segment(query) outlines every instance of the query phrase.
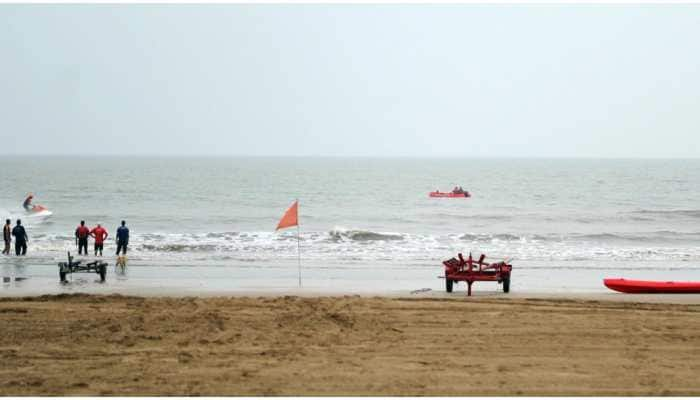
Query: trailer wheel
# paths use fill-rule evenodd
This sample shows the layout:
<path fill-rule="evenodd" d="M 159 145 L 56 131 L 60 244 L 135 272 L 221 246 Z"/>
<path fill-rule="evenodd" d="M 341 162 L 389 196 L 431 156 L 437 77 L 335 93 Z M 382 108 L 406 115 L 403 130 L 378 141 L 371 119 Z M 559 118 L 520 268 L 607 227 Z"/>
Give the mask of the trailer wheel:
<path fill-rule="evenodd" d="M 100 277 L 102 282 L 104 282 L 106 279 L 106 266 L 102 265 L 101 264 L 99 271 Z"/>
<path fill-rule="evenodd" d="M 446 278 L 446 292 L 448 293 L 452 293 L 453 289 L 453 283 L 454 281 Z"/>
<path fill-rule="evenodd" d="M 510 279 L 509 277 L 503 279 L 503 289 L 504 293 L 509 293 L 510 285 Z"/>

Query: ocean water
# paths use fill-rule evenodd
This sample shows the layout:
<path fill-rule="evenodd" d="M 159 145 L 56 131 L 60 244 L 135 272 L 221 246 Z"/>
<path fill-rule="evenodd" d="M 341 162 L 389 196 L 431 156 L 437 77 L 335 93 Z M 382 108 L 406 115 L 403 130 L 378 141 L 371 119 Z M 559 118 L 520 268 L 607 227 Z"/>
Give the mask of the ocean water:
<path fill-rule="evenodd" d="M 23 288 L 42 281 L 42 290 L 57 290 L 56 263 L 65 259 L 67 251 L 76 252 L 73 233 L 81 218 L 91 227 L 100 222 L 113 235 L 120 220 L 125 218 L 132 234 L 129 251 L 131 281 L 122 276 L 121 285 L 149 279 L 161 285 L 176 281 L 184 289 L 194 281 L 204 288 L 279 287 L 297 285 L 297 230 L 273 231 L 287 206 L 299 198 L 301 258 L 305 279 L 317 287 L 343 287 L 349 291 L 370 288 L 441 288 L 442 261 L 462 252 L 484 253 L 495 261 L 512 257 L 514 266 L 513 290 L 603 290 L 599 280 L 606 276 L 687 280 L 700 278 L 700 160 L 516 159 L 234 158 L 173 158 L 7 157 L 0 160 L 0 217 L 24 219 L 30 239 L 27 259 L 0 257 L 4 275 L 26 275 Z M 26 216 L 20 204 L 28 192 L 35 193 L 35 203 L 48 207 L 54 214 L 46 219 Z M 457 184 L 473 193 L 470 199 L 428 198 L 430 190 L 449 190 Z M 106 242 L 105 257 L 111 261 L 115 247 L 112 237 Z"/>

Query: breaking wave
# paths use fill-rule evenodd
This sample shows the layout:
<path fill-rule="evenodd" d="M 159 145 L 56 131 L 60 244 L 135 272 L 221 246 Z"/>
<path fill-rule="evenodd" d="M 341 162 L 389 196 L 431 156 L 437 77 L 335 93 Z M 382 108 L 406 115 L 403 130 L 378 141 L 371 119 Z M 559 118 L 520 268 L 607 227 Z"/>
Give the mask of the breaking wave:
<path fill-rule="evenodd" d="M 443 259 L 459 252 L 480 251 L 490 255 L 494 254 L 526 260 L 570 261 L 603 260 L 662 260 L 700 261 L 700 232 L 680 232 L 668 230 L 628 233 L 605 232 L 597 233 L 549 233 L 527 234 L 513 232 L 487 233 L 472 232 L 435 234 L 396 232 L 381 232 L 359 229 L 336 228 L 330 231 L 302 232 L 299 242 L 303 258 L 320 262 L 330 259 L 341 259 L 350 262 L 395 261 L 430 261 Z M 266 261 L 297 257 L 297 232 L 237 232 L 229 231 L 180 234 L 155 232 L 133 234 L 129 244 L 130 259 L 160 263 L 174 261 L 185 263 L 206 260 L 230 260 L 241 262 L 245 260 Z M 68 235 L 40 233 L 31 238 L 29 250 L 32 256 L 43 257 L 47 260 L 63 259 L 67 251 L 75 251 L 74 238 Z M 114 240 L 108 239 L 105 252 L 114 251 Z"/>
<path fill-rule="evenodd" d="M 172 252 L 178 253 L 183 252 L 208 252 L 215 251 L 221 248 L 221 246 L 210 244 L 144 244 L 140 247 L 147 251 Z"/>
<path fill-rule="evenodd" d="M 533 243 L 542 242 L 592 242 L 596 243 L 605 242 L 615 243 L 616 242 L 646 242 L 650 243 L 657 242 L 663 243 L 672 242 L 689 242 L 700 241 L 700 232 L 680 232 L 664 230 L 660 231 L 635 233 L 591 233 L 585 234 L 579 233 L 557 234 L 524 234 L 520 235 L 507 233 L 493 234 L 481 233 L 483 234 L 467 233 L 458 236 L 460 240 L 477 243 L 486 243 L 499 241 L 516 242 L 529 242 Z"/>
<path fill-rule="evenodd" d="M 642 210 L 631 211 L 630 214 L 635 215 L 648 215 L 664 217 L 681 217 L 700 218 L 700 210 L 696 209 L 688 209 L 666 210 L 662 210 L 640 209 Z"/>
<path fill-rule="evenodd" d="M 527 237 L 513 234 L 506 233 L 500 234 L 475 234 L 467 233 L 460 236 L 461 240 L 477 242 L 489 242 L 495 240 L 514 241 L 523 240 Z"/>
<path fill-rule="evenodd" d="M 361 230 L 348 230 L 340 228 L 333 229 L 329 233 L 330 238 L 335 241 L 345 240 L 360 241 L 384 241 L 403 240 L 405 235 L 394 233 L 384 233 Z"/>

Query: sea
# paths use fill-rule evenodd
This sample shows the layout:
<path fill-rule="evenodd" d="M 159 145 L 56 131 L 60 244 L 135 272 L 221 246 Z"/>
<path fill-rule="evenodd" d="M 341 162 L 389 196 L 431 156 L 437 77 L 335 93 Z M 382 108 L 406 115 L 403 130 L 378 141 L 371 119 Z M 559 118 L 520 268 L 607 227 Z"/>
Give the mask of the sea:
<path fill-rule="evenodd" d="M 624 277 L 632 279 L 700 280 L 700 160 L 694 159 L 325 158 L 317 157 L 300 158 L 93 157 L 12 156 L 0 158 L 0 217 L 23 220 L 30 239 L 27 257 L 0 256 L 1 295 L 43 294 L 81 291 L 168 294 L 279 292 L 302 289 L 321 292 L 372 293 L 445 290 L 442 261 L 460 254 L 487 255 L 487 261 L 511 260 L 513 267 L 511 292 L 604 292 L 603 277 Z M 99 283 L 93 274 L 73 274 L 69 283 L 59 284 L 57 263 L 76 253 L 74 232 L 81 219 L 91 227 L 101 223 L 110 233 L 102 259 L 110 264 L 107 282 Z M 126 273 L 114 269 L 114 235 L 121 220 L 125 220 L 131 232 Z M 274 231 L 280 217 L 295 200 L 299 201 L 299 228 Z M 46 218 L 26 214 L 20 205 L 29 192 L 54 214 Z M 457 185 L 472 193 L 470 198 L 429 198 L 429 191 L 449 191 Z M 497 283 L 475 283 L 475 291 L 495 293 L 501 289 Z"/>

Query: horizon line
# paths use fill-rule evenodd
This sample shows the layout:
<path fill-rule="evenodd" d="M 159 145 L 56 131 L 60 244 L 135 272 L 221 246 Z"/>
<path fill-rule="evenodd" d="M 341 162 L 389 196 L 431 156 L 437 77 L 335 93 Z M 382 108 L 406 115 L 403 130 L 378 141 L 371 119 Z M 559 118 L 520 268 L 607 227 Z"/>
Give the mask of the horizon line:
<path fill-rule="evenodd" d="M 621 160 L 698 160 L 700 156 L 595 156 L 591 155 L 575 156 L 525 156 L 505 155 L 501 156 L 479 155 L 433 155 L 429 156 L 419 155 L 273 155 L 213 154 L 115 154 L 111 153 L 95 154 L 84 154 L 68 153 L 62 154 L 42 153 L 0 154 L 0 157 L 21 157 L 64 158 L 72 157 L 83 158 L 94 158 L 98 157 L 115 158 L 261 158 L 293 158 L 297 159 L 306 158 L 335 158 L 340 159 L 361 158 L 384 159 L 598 159 Z"/>

